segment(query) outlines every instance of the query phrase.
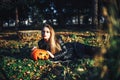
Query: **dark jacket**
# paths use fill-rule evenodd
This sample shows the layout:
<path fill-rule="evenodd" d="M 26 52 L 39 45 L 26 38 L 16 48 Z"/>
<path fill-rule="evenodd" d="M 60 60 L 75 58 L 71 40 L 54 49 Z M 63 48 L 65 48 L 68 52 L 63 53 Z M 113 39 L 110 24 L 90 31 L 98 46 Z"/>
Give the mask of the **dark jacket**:
<path fill-rule="evenodd" d="M 62 50 L 56 53 L 55 54 L 54 56 L 56 57 L 50 60 L 65 60 L 72 59 L 83 58 L 87 56 L 92 57 L 96 54 L 100 52 L 101 50 L 101 48 L 100 47 L 96 47 L 83 44 L 82 44 L 78 42 L 64 43 L 62 39 L 60 38 L 58 38 L 58 40 L 62 49 Z M 46 41 L 45 43 L 43 39 L 39 41 L 38 44 L 39 48 L 47 50 L 51 51 L 50 50 L 49 44 L 46 44 Z"/>
<path fill-rule="evenodd" d="M 71 59 L 73 56 L 73 52 L 74 54 L 73 50 L 73 46 L 70 44 L 65 44 L 61 38 L 59 38 L 58 41 L 61 47 L 61 51 L 58 52 L 54 54 L 55 58 L 52 60 L 64 60 Z M 49 43 L 48 45 L 42 38 L 38 43 L 38 45 L 40 49 L 44 49 L 50 51 Z"/>

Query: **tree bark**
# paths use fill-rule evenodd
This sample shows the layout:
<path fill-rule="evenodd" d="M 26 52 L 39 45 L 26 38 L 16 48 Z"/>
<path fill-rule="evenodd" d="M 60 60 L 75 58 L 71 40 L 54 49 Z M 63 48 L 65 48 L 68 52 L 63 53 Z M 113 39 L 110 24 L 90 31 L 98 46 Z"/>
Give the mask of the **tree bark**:
<path fill-rule="evenodd" d="M 92 23 L 95 27 L 96 29 L 98 26 L 98 0 L 93 0 L 93 19 Z"/>
<path fill-rule="evenodd" d="M 1 24 L 3 24 L 1 19 L 0 22 L 0 31 L 2 31 L 2 29 L 3 25 Z"/>
<path fill-rule="evenodd" d="M 15 23 L 16 21 L 15 26 L 16 32 L 18 30 L 19 24 L 18 25 L 19 21 L 19 17 L 18 13 L 18 9 L 17 6 L 15 11 L 16 15 L 16 19 Z"/>

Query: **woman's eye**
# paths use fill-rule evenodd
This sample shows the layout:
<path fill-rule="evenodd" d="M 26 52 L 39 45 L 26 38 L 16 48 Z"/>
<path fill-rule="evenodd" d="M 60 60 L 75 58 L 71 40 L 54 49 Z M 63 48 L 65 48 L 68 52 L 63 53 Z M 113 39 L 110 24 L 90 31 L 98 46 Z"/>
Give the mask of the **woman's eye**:
<path fill-rule="evenodd" d="M 45 33 L 51 33 L 48 31 L 42 31 L 43 35 Z"/>
<path fill-rule="evenodd" d="M 46 33 L 49 33 L 49 31 L 46 31 Z"/>

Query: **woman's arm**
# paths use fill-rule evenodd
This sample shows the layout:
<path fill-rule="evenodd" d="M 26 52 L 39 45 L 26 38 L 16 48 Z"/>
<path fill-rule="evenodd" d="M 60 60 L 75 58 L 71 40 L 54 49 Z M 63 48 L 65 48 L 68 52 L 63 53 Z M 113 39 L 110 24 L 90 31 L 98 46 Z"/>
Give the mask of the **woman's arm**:
<path fill-rule="evenodd" d="M 54 57 L 55 55 L 54 60 L 65 60 L 72 59 L 74 52 L 74 50 L 73 43 L 69 43 L 68 41 L 68 43 L 64 43 L 61 36 L 60 35 L 58 39 L 61 46 L 61 48 L 62 50 L 58 52 L 54 55 Z"/>
<path fill-rule="evenodd" d="M 50 55 L 51 58 L 54 58 L 54 55 L 49 51 L 46 52 Z"/>
<path fill-rule="evenodd" d="M 64 57 L 67 53 L 68 51 L 65 45 L 60 46 L 62 47 L 61 51 L 60 51 L 56 53 L 55 54 L 54 56 L 54 60 L 63 59 L 64 59 Z"/>
<path fill-rule="evenodd" d="M 64 59 L 64 57 L 68 52 L 68 50 L 61 37 L 58 38 L 60 39 L 58 39 L 61 47 L 61 51 L 58 52 L 54 54 L 54 60 L 63 59 Z"/>

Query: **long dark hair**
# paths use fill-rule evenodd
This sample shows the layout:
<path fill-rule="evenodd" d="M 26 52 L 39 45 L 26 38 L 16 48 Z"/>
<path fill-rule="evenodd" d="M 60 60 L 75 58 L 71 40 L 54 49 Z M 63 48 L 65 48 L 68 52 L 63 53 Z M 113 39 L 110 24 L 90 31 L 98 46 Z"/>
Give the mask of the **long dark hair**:
<path fill-rule="evenodd" d="M 49 43 L 51 53 L 54 54 L 59 51 L 61 50 L 61 48 L 59 42 L 57 41 L 54 29 L 48 24 L 45 24 L 43 28 L 45 27 L 49 28 L 50 32 L 50 38 L 48 42 L 48 45 Z"/>

